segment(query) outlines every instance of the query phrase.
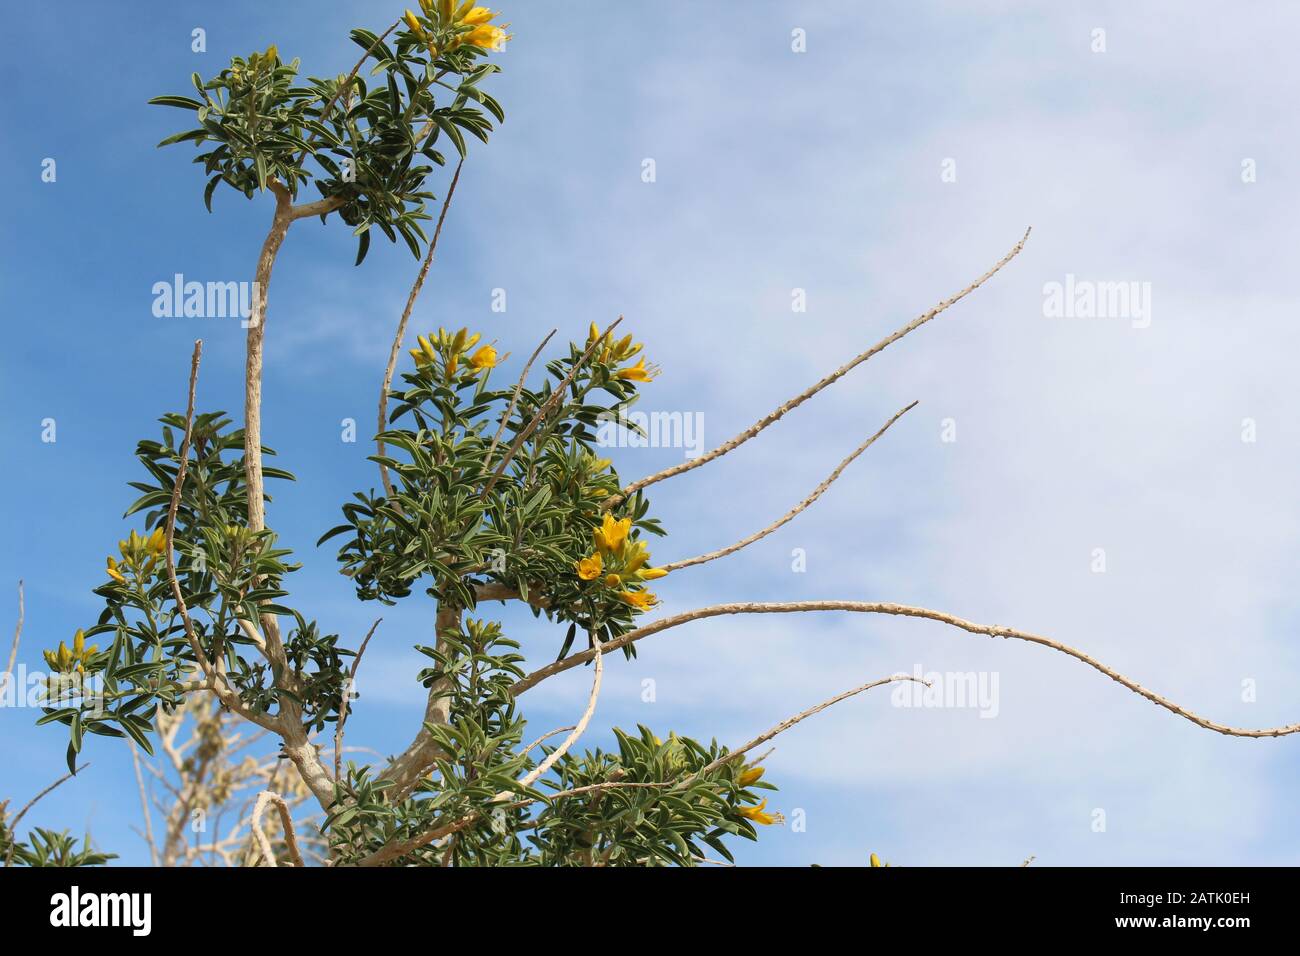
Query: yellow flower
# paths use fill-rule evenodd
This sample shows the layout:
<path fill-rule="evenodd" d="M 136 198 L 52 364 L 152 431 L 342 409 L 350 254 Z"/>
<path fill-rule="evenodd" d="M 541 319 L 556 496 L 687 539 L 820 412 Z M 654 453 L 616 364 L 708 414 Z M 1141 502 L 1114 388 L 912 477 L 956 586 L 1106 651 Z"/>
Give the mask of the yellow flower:
<path fill-rule="evenodd" d="M 760 767 L 748 767 L 738 776 L 738 782 L 741 787 L 747 787 L 756 782 L 764 775 L 764 768 Z"/>
<path fill-rule="evenodd" d="M 408 9 L 403 13 L 403 18 L 408 26 L 420 39 L 424 39 L 424 32 L 418 19 L 412 11 Z"/>
<path fill-rule="evenodd" d="M 483 346 L 473 353 L 469 360 L 469 364 L 477 370 L 494 368 L 498 362 L 497 351 L 492 345 L 488 344 Z"/>
<path fill-rule="evenodd" d="M 487 23 L 498 14 L 485 7 L 479 6 L 475 6 L 461 18 L 460 22 L 466 25 L 470 25 L 475 26 Z"/>
<path fill-rule="evenodd" d="M 619 550 L 626 538 L 631 525 L 631 519 L 625 518 L 616 520 L 607 512 L 603 517 L 601 528 L 595 530 L 593 534 L 595 545 L 601 552 L 611 552 Z"/>
<path fill-rule="evenodd" d="M 117 562 L 111 555 L 106 558 L 107 564 L 106 572 L 114 580 L 125 585 L 126 580 L 122 573 L 118 570 L 119 566 Z"/>
<path fill-rule="evenodd" d="M 628 546 L 624 549 L 626 562 L 625 569 L 627 573 L 634 573 L 646 565 L 649 559 L 649 553 L 643 540 L 635 542 L 629 542 Z"/>
<path fill-rule="evenodd" d="M 889 867 L 889 863 L 882 863 L 878 855 L 874 851 L 870 855 L 870 867 Z"/>
<path fill-rule="evenodd" d="M 778 814 L 771 814 L 763 811 L 768 801 L 765 799 L 755 806 L 737 808 L 739 814 L 743 817 L 762 825 L 771 825 L 778 822 L 783 818 Z"/>
<path fill-rule="evenodd" d="M 437 356 L 437 351 L 428 336 L 422 335 L 418 337 L 419 348 L 409 350 L 417 365 L 432 365 Z"/>
<path fill-rule="evenodd" d="M 593 580 L 602 574 L 603 567 L 603 561 L 599 551 L 590 556 L 582 559 L 578 561 L 576 566 L 578 575 L 581 580 L 588 581 Z"/>
<path fill-rule="evenodd" d="M 159 526 L 153 533 L 148 540 L 148 544 L 151 551 L 158 555 L 163 555 L 166 550 L 166 538 L 164 529 Z"/>
<path fill-rule="evenodd" d="M 638 573 L 639 578 L 646 581 L 659 579 L 668 574 L 669 572 L 662 568 L 646 568 Z"/>
<path fill-rule="evenodd" d="M 511 37 L 499 26 L 483 23 L 475 27 L 463 37 L 463 42 L 490 51 L 500 51 L 504 49 L 505 44 Z"/>
<path fill-rule="evenodd" d="M 635 592 L 625 591 L 618 592 L 618 597 L 626 603 L 639 610 L 649 609 L 658 603 L 658 598 L 652 593 L 648 591 L 639 591 Z"/>
<path fill-rule="evenodd" d="M 617 587 L 621 582 L 621 577 L 617 574 L 611 573 L 605 577 L 604 584 L 609 587 Z"/>
<path fill-rule="evenodd" d="M 615 345 L 613 347 L 613 353 L 621 360 L 629 358 L 637 353 L 642 348 L 642 344 L 634 344 L 632 335 L 628 334 Z"/>
<path fill-rule="evenodd" d="M 264 56 L 269 60 L 274 61 L 278 59 L 278 50 L 277 45 L 273 44 L 268 47 Z"/>
<path fill-rule="evenodd" d="M 646 366 L 644 356 L 635 365 L 620 370 L 615 373 L 616 378 L 627 381 L 648 382 L 656 378 L 660 370 L 655 366 Z"/>

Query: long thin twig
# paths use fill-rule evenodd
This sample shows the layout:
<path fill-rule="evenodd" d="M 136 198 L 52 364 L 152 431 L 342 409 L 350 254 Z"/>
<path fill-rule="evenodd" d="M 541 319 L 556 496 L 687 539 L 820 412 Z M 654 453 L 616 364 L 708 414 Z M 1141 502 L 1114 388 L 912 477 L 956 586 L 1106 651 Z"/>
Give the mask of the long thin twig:
<path fill-rule="evenodd" d="M 25 615 L 24 590 L 23 580 L 19 579 L 17 588 L 18 592 L 18 607 L 16 628 L 5 671 L 0 676 L 0 694 L 4 691 L 13 677 L 13 671 L 21 639 Z"/>
<path fill-rule="evenodd" d="M 339 85 L 324 106 L 316 120 L 323 125 L 332 109 L 342 94 L 350 88 L 361 68 L 366 61 L 390 34 L 403 22 L 399 19 L 392 24 L 369 46 L 344 80 Z M 304 148 L 299 154 L 295 165 L 301 165 L 308 148 Z M 307 142 L 309 144 L 315 141 L 316 135 L 314 132 Z"/>
<path fill-rule="evenodd" d="M 486 484 L 480 497 L 485 500 L 495 484 L 501 477 L 522 444 L 544 419 L 565 393 L 579 370 L 583 368 L 597 347 L 624 319 L 621 315 L 589 344 L 564 378 L 538 410 L 530 422 L 517 434 L 492 477 Z"/>
<path fill-rule="evenodd" d="M 697 609 L 656 621 L 606 642 L 602 650 L 607 653 L 657 633 L 700 619 L 735 614 L 843 611 L 911 617 L 932 620 L 975 634 L 1021 640 L 1050 648 L 1081 661 L 1155 704 L 1205 729 L 1236 737 L 1277 737 L 1300 732 L 1300 723 L 1265 729 L 1241 729 L 1213 722 L 1155 693 L 1083 652 L 1048 637 L 1000 626 L 981 625 L 940 611 L 892 603 L 827 600 L 777 603 L 746 602 L 716 605 Z M 541 668 L 512 685 L 509 692 L 515 697 L 551 676 L 584 663 L 594 655 L 588 649 Z"/>
<path fill-rule="evenodd" d="M 852 462 L 868 448 L 905 414 L 917 405 L 918 401 L 913 401 L 898 412 L 836 467 L 834 471 L 801 502 L 775 522 L 763 529 L 725 548 L 661 566 L 666 571 L 673 571 L 728 556 L 769 535 L 790 521 L 816 501 Z"/>
<path fill-rule="evenodd" d="M 535 768 L 517 781 L 519 786 L 523 788 L 529 787 L 548 771 L 572 746 L 581 737 L 594 714 L 601 686 L 603 671 L 602 644 L 597 640 L 593 644 L 595 671 L 587 705 L 580 719 L 566 739 Z"/>
<path fill-rule="evenodd" d="M 808 718 L 844 700 L 886 684 L 903 681 L 913 681 L 930 686 L 930 682 L 916 676 L 904 674 L 895 674 L 869 682 L 834 696 L 787 719 L 780 722 L 742 746 L 716 759 L 697 772 L 697 776 L 702 776 L 711 772 L 721 766 L 736 759 Z"/>
<path fill-rule="evenodd" d="M 152 816 L 141 768 L 139 753 L 134 741 L 128 741 L 139 795 L 144 826 L 143 836 L 149 849 L 151 864 L 155 867 L 159 865 L 158 850 L 155 839 L 152 821 Z"/>
<path fill-rule="evenodd" d="M 174 550 L 175 523 L 188 464 L 188 456 L 191 445 L 197 381 L 202 352 L 202 340 L 196 340 L 192 354 L 184 434 L 178 460 L 178 468 L 171 495 L 165 526 L 165 560 L 170 584 L 190 647 L 205 678 L 215 685 L 215 671 L 198 638 L 189 616 L 188 611 L 176 573 Z"/>
<path fill-rule="evenodd" d="M 484 459 L 483 469 L 486 470 L 515 409 L 522 390 L 532 366 L 549 341 L 556 333 L 558 329 L 552 329 L 534 351 L 525 365 L 513 392 L 511 400 L 502 418 Z"/>
<path fill-rule="evenodd" d="M 933 307 L 776 409 L 725 443 L 702 455 L 637 481 L 605 500 L 602 505 L 607 511 L 640 489 L 699 467 L 729 452 L 750 439 L 800 405 L 894 342 L 923 325 L 977 289 L 1000 270 L 1023 249 L 1031 230 L 1027 229 L 1021 240 L 989 270 L 961 291 Z"/>
<path fill-rule="evenodd" d="M 263 855 L 268 864 L 273 867 L 277 866 L 274 853 L 262 826 L 261 820 L 265 807 L 269 802 L 278 809 L 286 845 L 289 852 L 292 865 L 296 867 L 303 867 L 304 863 L 298 847 L 289 808 L 281 795 L 265 789 L 258 794 L 252 815 L 251 828 Z"/>
<path fill-rule="evenodd" d="M 575 729 L 575 725 L 570 725 L 555 729 L 544 734 L 519 751 L 519 755 L 526 755 L 552 737 L 571 731 Z"/>
<path fill-rule="evenodd" d="M 446 216 L 459 179 L 464 160 L 463 155 L 458 162 L 442 205 L 440 214 L 423 262 L 409 294 L 396 331 L 381 388 L 378 410 L 377 436 L 381 435 L 387 428 L 387 412 L 389 392 L 409 320 L 432 263 Z M 379 468 L 386 495 L 390 502 L 394 495 L 394 490 L 386 467 L 381 461 Z M 385 446 L 381 437 L 376 437 L 377 454 L 382 457 L 385 453 Z"/>
<path fill-rule="evenodd" d="M 357 672 L 363 655 L 382 618 L 378 618 L 373 624 L 363 640 L 353 661 L 340 703 L 334 741 L 334 774 L 336 782 L 341 779 L 341 769 L 345 722 L 351 710 L 349 699 L 354 685 Z"/>
<path fill-rule="evenodd" d="M 699 771 L 681 780 L 646 782 L 609 780 L 548 794 L 544 799 L 549 803 L 555 800 L 613 789 L 674 789 L 685 786 L 729 761 L 737 758 L 802 721 L 843 700 L 886 683 L 905 680 L 927 682 L 911 675 L 899 674 L 876 680 L 838 695 L 784 721 L 743 746 L 728 753 Z M 484 814 L 480 811 L 474 811 L 449 822 L 441 823 L 410 839 L 382 847 L 361 860 L 358 866 L 374 866 L 394 860 L 446 836 L 453 835 L 477 822 Z M 597 673 L 587 711 L 574 734 L 551 756 L 556 757 L 577 739 L 594 709 L 596 693 L 599 686 L 599 670 L 603 656 L 597 644 L 596 664 Z M 539 798 L 525 797 L 506 804 L 505 810 L 521 809 L 537 802 Z M 511 799 L 512 791 L 502 791 L 493 798 L 497 803 Z M 520 779 L 519 784 L 526 787 L 536 780 Z"/>
<path fill-rule="evenodd" d="M 226 706 L 263 728 L 277 730 L 279 724 L 264 714 L 255 713 L 247 709 L 224 681 L 224 675 L 219 673 L 219 667 L 210 661 L 197 636 L 177 577 L 174 550 L 175 523 L 188 463 L 188 456 L 192 440 L 197 380 L 202 351 L 202 340 L 196 340 L 192 354 L 185 425 L 176 478 L 174 482 L 165 525 L 165 562 L 170 585 L 191 651 L 206 680 L 208 686 Z"/>
<path fill-rule="evenodd" d="M 90 764 L 86 763 L 60 778 L 37 794 L 21 809 L 7 825 L 10 836 L 10 846 L 6 856 L 4 864 L 6 868 L 10 867 L 18 841 L 17 826 L 24 816 L 34 805 L 51 792 L 87 768 Z"/>

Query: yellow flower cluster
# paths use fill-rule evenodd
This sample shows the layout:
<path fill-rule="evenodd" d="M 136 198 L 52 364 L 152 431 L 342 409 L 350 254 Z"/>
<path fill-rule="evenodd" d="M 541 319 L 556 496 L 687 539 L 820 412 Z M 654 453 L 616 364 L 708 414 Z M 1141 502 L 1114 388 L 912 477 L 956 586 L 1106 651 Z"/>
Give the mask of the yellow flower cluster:
<path fill-rule="evenodd" d="M 74 671 L 78 674 L 84 676 L 84 664 L 98 650 L 98 645 L 86 646 L 84 632 L 78 629 L 75 633 L 72 649 L 68 647 L 65 642 L 60 641 L 57 651 L 47 650 L 43 652 L 44 659 L 52 671 L 59 673 L 69 673 Z"/>
<path fill-rule="evenodd" d="M 143 537 L 132 531 L 128 539 L 119 541 L 120 561 L 109 555 L 106 560 L 106 571 L 109 577 L 121 584 L 127 584 L 126 572 L 137 572 L 147 579 L 153 574 L 166 550 L 165 531 L 160 527 L 147 537 Z"/>
<path fill-rule="evenodd" d="M 505 29 L 508 24 L 498 25 L 491 22 L 500 14 L 470 0 L 458 4 L 453 0 L 418 0 L 425 16 L 423 20 L 409 9 L 404 12 L 403 19 L 410 31 L 427 46 L 431 54 L 436 57 L 439 52 L 439 37 L 444 50 L 451 50 L 463 44 L 489 51 L 503 51 L 506 42 L 512 38 Z"/>
<path fill-rule="evenodd" d="M 765 811 L 767 800 L 765 799 L 755 806 L 746 806 L 737 808 L 737 812 L 743 817 L 761 825 L 770 825 L 782 822 L 784 818 L 779 814 L 769 813 Z M 739 774 L 736 779 L 739 786 L 745 788 L 757 782 L 764 775 L 764 768 L 757 766 L 746 766 Z"/>
<path fill-rule="evenodd" d="M 602 335 L 596 323 L 590 325 L 587 347 L 597 346 L 592 357 L 600 364 L 611 365 L 628 360 L 642 350 L 642 343 L 633 343 L 633 338 L 630 334 L 615 342 L 611 331 Z M 651 382 L 660 372 L 659 367 L 654 365 L 647 366 L 643 355 L 635 364 L 618 370 L 613 374 L 616 379 L 640 382 Z"/>
<path fill-rule="evenodd" d="M 578 576 L 583 581 L 599 581 L 600 585 L 614 590 L 617 598 L 637 610 L 646 610 L 658 603 L 657 596 L 642 587 L 643 583 L 663 577 L 668 573 L 665 569 L 648 567 L 650 555 L 643 541 L 628 538 L 631 525 L 630 518 L 616 519 L 606 512 L 600 527 L 593 530 L 593 552 L 575 563 Z"/>
<path fill-rule="evenodd" d="M 446 378 L 453 379 L 462 368 L 468 369 L 471 375 L 477 375 L 480 371 L 493 369 L 508 356 L 499 356 L 493 344 L 485 344 L 471 351 L 481 338 L 479 333 L 470 334 L 466 327 L 452 334 L 441 327 L 436 334 L 422 335 L 418 337 L 419 348 L 409 350 L 418 367 L 435 367 L 438 360 L 442 360 Z"/>

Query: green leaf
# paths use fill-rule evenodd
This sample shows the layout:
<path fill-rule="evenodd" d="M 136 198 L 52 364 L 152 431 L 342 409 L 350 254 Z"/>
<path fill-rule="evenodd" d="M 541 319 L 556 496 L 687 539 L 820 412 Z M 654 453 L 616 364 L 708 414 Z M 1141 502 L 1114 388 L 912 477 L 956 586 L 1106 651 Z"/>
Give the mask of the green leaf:
<path fill-rule="evenodd" d="M 200 141 L 206 138 L 210 133 L 204 129 L 199 129 L 172 135 L 159 142 L 157 148 L 175 144 L 181 142 L 193 140 Z"/>
<path fill-rule="evenodd" d="M 213 194 L 217 186 L 221 181 L 221 176 L 219 175 L 209 181 L 205 189 L 204 196 L 204 202 L 208 212 L 212 213 L 212 207 L 211 203 Z"/>
<path fill-rule="evenodd" d="M 148 755 L 152 756 L 154 752 L 152 745 L 145 733 L 135 722 L 130 719 L 124 719 L 119 722 L 122 728 Z"/>
<path fill-rule="evenodd" d="M 203 107 L 205 104 L 197 100 L 183 96 L 173 95 L 165 95 L 152 98 L 147 102 L 151 105 L 167 106 L 197 110 Z"/>

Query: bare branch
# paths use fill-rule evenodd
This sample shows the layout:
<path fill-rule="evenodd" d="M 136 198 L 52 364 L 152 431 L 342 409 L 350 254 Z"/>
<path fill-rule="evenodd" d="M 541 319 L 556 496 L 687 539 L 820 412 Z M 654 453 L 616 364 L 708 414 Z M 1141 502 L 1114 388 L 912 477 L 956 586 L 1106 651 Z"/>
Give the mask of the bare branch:
<path fill-rule="evenodd" d="M 510 402 L 502 418 L 484 459 L 483 467 L 485 471 L 490 462 L 508 423 L 514 412 L 521 392 L 532 366 L 542 351 L 558 330 L 552 329 L 546 336 L 535 350 L 525 365 L 515 388 Z"/>
<path fill-rule="evenodd" d="M 603 658 L 601 642 L 593 640 L 595 671 L 588 703 L 580 719 L 567 738 L 535 768 L 517 781 L 520 787 L 530 787 L 556 763 L 584 733 L 595 711 L 603 674 Z"/>
<path fill-rule="evenodd" d="M 930 686 L 930 682 L 911 675 L 896 674 L 883 678 L 877 679 L 832 697 L 779 723 L 742 746 L 713 761 L 698 772 L 697 776 L 702 776 L 735 759 L 791 728 L 806 719 L 844 700 L 885 684 L 903 681 L 913 681 Z"/>
<path fill-rule="evenodd" d="M 847 698 L 887 683 L 904 680 L 928 683 L 919 678 L 900 674 L 877 680 L 841 694 L 784 721 L 740 748 L 732 751 L 683 780 L 647 782 L 609 780 L 552 793 L 545 797 L 546 802 L 613 789 L 669 789 L 683 786 L 781 733 L 803 720 Z M 448 823 L 442 823 L 408 840 L 381 847 L 360 861 L 359 866 L 374 866 L 394 860 L 446 836 L 453 835 L 478 821 L 484 814 L 480 811 L 474 811 Z M 573 733 L 544 763 L 518 782 L 523 787 L 531 786 L 580 736 L 593 714 L 600 685 L 603 654 L 596 644 L 596 673 L 587 709 Z M 539 798 L 525 797 L 506 804 L 506 810 L 518 809 L 538 802 Z M 494 802 L 499 803 L 509 800 L 514 794 L 508 789 L 495 795 Z"/>
<path fill-rule="evenodd" d="M 21 639 L 25 615 L 24 590 L 23 582 L 20 578 L 18 582 L 18 608 L 16 628 L 5 671 L 0 676 L 0 692 L 6 689 L 13 676 L 13 671 Z"/>
<path fill-rule="evenodd" d="M 918 401 L 913 401 L 894 415 L 876 432 L 840 463 L 832 473 L 800 503 L 773 524 L 725 548 L 662 566 L 664 571 L 672 571 L 728 556 L 769 535 L 790 521 L 817 500 L 852 462 L 868 448 L 905 414 L 917 405 Z"/>
<path fill-rule="evenodd" d="M 86 763 L 60 778 L 33 797 L 15 816 L 8 824 L 10 835 L 10 846 L 3 865 L 7 868 L 11 866 L 13 856 L 18 843 L 17 825 L 29 810 L 44 797 L 88 767 L 90 763 Z"/>
<path fill-rule="evenodd" d="M 227 707 L 259 726 L 269 729 L 278 729 L 278 723 L 265 714 L 251 712 L 229 687 L 224 677 L 209 659 L 197 636 L 177 577 L 174 550 L 175 523 L 188 464 L 188 456 L 192 441 L 196 388 L 202 350 L 202 340 L 196 340 L 191 360 L 185 430 L 180 451 L 177 473 L 167 514 L 165 536 L 165 555 L 168 578 L 189 645 L 206 680 L 206 686 L 216 694 Z"/>
<path fill-rule="evenodd" d="M 267 646 L 265 640 L 257 629 L 254 623 L 245 618 L 237 618 L 237 623 L 243 633 L 258 649 L 263 655 L 269 657 Z"/>
<path fill-rule="evenodd" d="M 333 108 L 342 94 L 350 88 L 364 63 L 393 31 L 403 22 L 399 19 L 387 28 L 366 50 L 343 81 L 323 107 L 318 118 L 319 123 L 324 124 Z M 298 155 L 296 165 L 300 166 L 307 152 L 305 147 Z M 314 132 L 307 142 L 311 143 L 315 141 L 316 135 Z"/>
<path fill-rule="evenodd" d="M 214 681 L 214 670 L 195 632 L 176 574 L 174 551 L 175 522 L 188 465 L 188 457 L 191 445 L 197 379 L 202 353 L 202 340 L 196 340 L 192 354 L 185 429 L 178 459 L 178 467 L 167 514 L 165 537 L 165 554 L 169 581 L 190 647 L 205 678 L 210 682 Z"/>
<path fill-rule="evenodd" d="M 426 725 L 442 725 L 448 722 L 450 702 L 446 680 L 436 680 L 429 687 L 424 715 L 419 729 L 411 742 L 403 752 L 393 759 L 379 776 L 394 783 L 388 795 L 391 800 L 401 800 L 411 793 L 424 773 L 432 766 L 441 752 Z M 453 629 L 459 629 L 461 617 L 460 610 L 440 604 L 435 619 L 438 649 L 445 649 L 444 632 Z"/>
<path fill-rule="evenodd" d="M 139 795 L 144 826 L 143 836 L 149 849 L 151 864 L 155 867 L 159 865 L 158 850 L 154 835 L 151 812 L 142 772 L 138 749 L 133 741 L 128 740 Z"/>
<path fill-rule="evenodd" d="M 464 160 L 463 155 L 457 164 L 440 212 L 436 227 L 425 257 L 410 292 L 399 322 L 384 375 L 378 409 L 377 434 L 381 434 L 387 429 L 387 409 L 389 392 L 409 319 L 426 278 L 433 260 L 447 212 L 458 182 Z M 394 496 L 394 490 L 386 466 L 380 463 L 380 473 L 387 497 L 391 500 Z M 378 456 L 385 455 L 385 446 L 381 438 L 376 437 Z"/>
<path fill-rule="evenodd" d="M 981 625 L 940 611 L 891 603 L 848 601 L 839 600 L 774 603 L 731 603 L 700 608 L 653 622 L 605 643 L 602 650 L 607 653 L 657 633 L 695 620 L 733 614 L 841 611 L 901 616 L 928 619 L 980 635 L 1021 640 L 1050 648 L 1081 661 L 1155 704 L 1205 729 L 1236 737 L 1277 737 L 1300 732 L 1300 723 L 1265 729 L 1241 729 L 1213 722 L 1157 694 L 1079 650 L 1047 637 L 1000 626 Z M 594 656 L 589 648 L 535 671 L 511 686 L 511 693 L 516 697 L 547 678 L 584 663 Z"/>
<path fill-rule="evenodd" d="M 276 866 L 275 856 L 268 839 L 262 828 L 261 818 L 267 804 L 274 804 L 278 811 L 292 865 L 296 867 L 303 867 L 304 863 L 298 848 L 289 808 L 282 796 L 265 789 L 258 794 L 253 810 L 251 828 L 264 858 L 270 866 Z"/>
<path fill-rule="evenodd" d="M 382 619 L 378 618 L 373 624 L 363 640 L 353 661 L 340 703 L 334 741 L 334 773 L 336 781 L 341 779 L 341 768 L 345 722 L 350 712 L 349 700 L 361 660 L 366 648 Z"/>
<path fill-rule="evenodd" d="M 277 255 L 294 218 L 289 192 L 277 183 L 275 214 L 257 261 L 246 339 L 244 434 L 247 507 L 249 528 L 256 533 L 265 529 L 265 511 L 261 432 L 262 375 L 268 289 Z"/>
<path fill-rule="evenodd" d="M 522 755 L 529 753 L 550 738 L 575 729 L 575 725 L 570 725 L 564 727 L 558 728 L 547 733 L 538 738 L 518 752 Z"/>
<path fill-rule="evenodd" d="M 291 221 L 325 215 L 345 205 L 347 201 L 343 196 L 333 196 L 319 200 L 292 206 L 289 211 L 289 217 Z"/>
<path fill-rule="evenodd" d="M 610 497 L 602 504 L 606 510 L 613 507 L 637 491 L 656 483 L 699 467 L 727 453 L 755 436 L 767 427 L 893 343 L 926 323 L 977 289 L 1001 269 L 1022 250 L 1032 230 L 1027 230 L 1021 240 L 989 270 L 961 291 L 933 307 L 793 398 L 728 441 L 703 455 L 639 480 L 626 487 L 621 493 Z"/>

